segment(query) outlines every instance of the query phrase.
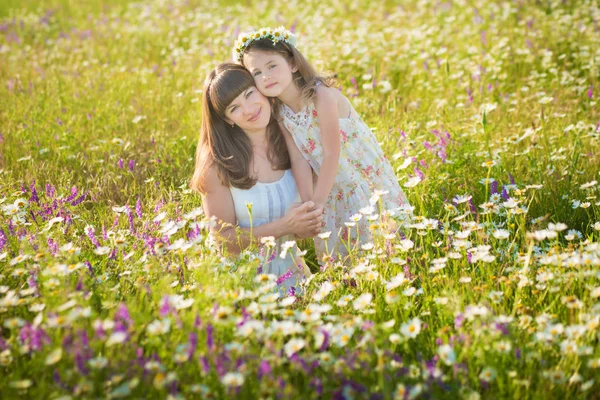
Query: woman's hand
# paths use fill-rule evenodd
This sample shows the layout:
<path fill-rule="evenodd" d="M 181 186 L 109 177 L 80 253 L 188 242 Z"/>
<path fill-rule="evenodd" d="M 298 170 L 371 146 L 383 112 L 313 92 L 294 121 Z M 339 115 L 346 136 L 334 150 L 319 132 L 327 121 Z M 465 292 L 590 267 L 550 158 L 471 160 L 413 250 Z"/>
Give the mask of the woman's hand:
<path fill-rule="evenodd" d="M 316 236 L 320 232 L 323 219 L 323 207 L 315 207 L 315 204 L 311 200 L 304 203 L 294 203 L 288 210 L 283 218 L 290 233 L 291 233 L 302 239 Z"/>

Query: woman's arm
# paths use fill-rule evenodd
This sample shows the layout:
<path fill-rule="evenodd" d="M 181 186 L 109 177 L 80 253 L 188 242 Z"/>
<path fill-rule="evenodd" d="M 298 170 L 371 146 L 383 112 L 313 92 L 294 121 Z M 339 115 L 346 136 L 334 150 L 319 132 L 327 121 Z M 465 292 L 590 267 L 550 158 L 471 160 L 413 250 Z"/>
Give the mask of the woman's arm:
<path fill-rule="evenodd" d="M 316 96 L 314 102 L 320 124 L 321 142 L 323 153 L 323 161 L 319 171 L 316 185 L 314 192 L 313 200 L 317 206 L 324 206 L 325 203 L 334 184 L 339 165 L 340 147 L 340 141 L 338 107 L 338 97 L 332 88 L 324 87 L 317 87 Z"/>
<path fill-rule="evenodd" d="M 291 135 L 284 125 L 280 124 L 281 129 L 285 139 L 290 159 L 292 171 L 302 202 L 306 202 L 313 199 L 313 178 L 312 169 L 309 163 L 302 155 L 300 151 L 297 147 Z"/>
<path fill-rule="evenodd" d="M 281 219 L 252 228 L 242 228 L 239 236 L 235 229 L 237 222 L 233 200 L 229 188 L 223 185 L 216 172 L 216 168 L 211 168 L 206 179 L 207 192 L 201 195 L 205 214 L 209 217 L 216 217 L 217 223 L 211 229 L 216 235 L 217 239 L 224 243 L 228 251 L 238 255 L 240 251 L 249 246 L 253 239 L 268 236 L 279 237 L 290 234 L 295 234 L 301 237 L 312 237 L 319 233 L 322 219 L 322 208 L 314 208 L 314 203 L 310 202 L 292 206 Z"/>

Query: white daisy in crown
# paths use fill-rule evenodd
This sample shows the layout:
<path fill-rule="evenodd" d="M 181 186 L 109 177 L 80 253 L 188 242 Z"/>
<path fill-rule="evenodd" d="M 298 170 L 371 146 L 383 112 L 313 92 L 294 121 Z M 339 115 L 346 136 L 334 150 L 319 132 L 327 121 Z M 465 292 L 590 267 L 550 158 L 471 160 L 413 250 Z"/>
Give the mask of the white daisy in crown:
<path fill-rule="evenodd" d="M 292 32 L 285 29 L 286 28 L 282 26 L 275 29 L 264 27 L 255 31 L 243 33 L 239 35 L 234 45 L 232 52 L 232 57 L 234 62 L 241 63 L 244 51 L 252 42 L 262 39 L 268 39 L 272 41 L 274 45 L 281 41 L 283 41 L 293 46 L 296 46 L 297 40 L 296 36 Z"/>

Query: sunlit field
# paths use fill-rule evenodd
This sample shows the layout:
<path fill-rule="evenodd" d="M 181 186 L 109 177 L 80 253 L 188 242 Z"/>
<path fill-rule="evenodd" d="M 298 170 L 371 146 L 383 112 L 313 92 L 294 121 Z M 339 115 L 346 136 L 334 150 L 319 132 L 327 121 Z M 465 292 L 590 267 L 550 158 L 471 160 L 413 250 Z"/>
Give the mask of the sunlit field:
<path fill-rule="evenodd" d="M 600 398 L 600 111 L 600 11 L 597 1 L 314 1 L 247 1 L 239 3 L 190 0 L 128 1 L 6 0 L 0 11 L 0 397 L 59 399 L 83 398 L 396 399 Z M 229 58 L 238 33 L 265 26 L 293 28 L 301 51 L 324 74 L 332 77 L 379 139 L 414 210 L 413 217 L 382 225 L 379 209 L 362 211 L 372 223 L 375 241 L 352 251 L 350 262 L 318 264 L 309 241 L 300 244 L 315 275 L 294 294 L 277 292 L 282 278 L 261 274 L 262 266 L 274 254 L 269 241 L 258 242 L 237 258 L 223 253 L 207 233 L 210 222 L 202 211 L 200 196 L 188 188 L 201 121 L 202 82 L 209 70 Z"/>

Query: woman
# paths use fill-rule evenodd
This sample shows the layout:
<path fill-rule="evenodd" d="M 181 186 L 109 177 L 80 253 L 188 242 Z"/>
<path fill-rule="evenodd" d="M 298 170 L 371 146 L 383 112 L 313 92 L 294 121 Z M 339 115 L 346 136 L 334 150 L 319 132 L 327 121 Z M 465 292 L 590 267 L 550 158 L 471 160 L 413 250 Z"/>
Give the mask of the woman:
<path fill-rule="evenodd" d="M 212 230 L 230 252 L 238 253 L 258 237 L 273 236 L 276 241 L 274 256 L 263 268 L 263 272 L 275 274 L 279 277 L 285 274 L 283 285 L 286 291 L 304 277 L 307 270 L 303 260 L 292 251 L 283 258 L 279 257 L 283 243 L 298 238 L 312 237 L 319 233 L 322 221 L 322 208 L 315 208 L 314 203 L 294 204 L 299 199 L 295 181 L 290 169 L 291 163 L 279 122 L 272 118 L 269 100 L 256 89 L 253 78 L 243 66 L 227 63 L 220 65 L 211 72 L 205 81 L 203 93 L 203 118 L 200 138 L 196 153 L 196 166 L 190 186 L 201 193 L 205 213 L 210 217 L 216 217 L 217 223 Z M 241 235 L 234 229 L 237 224 L 241 229 Z"/>

